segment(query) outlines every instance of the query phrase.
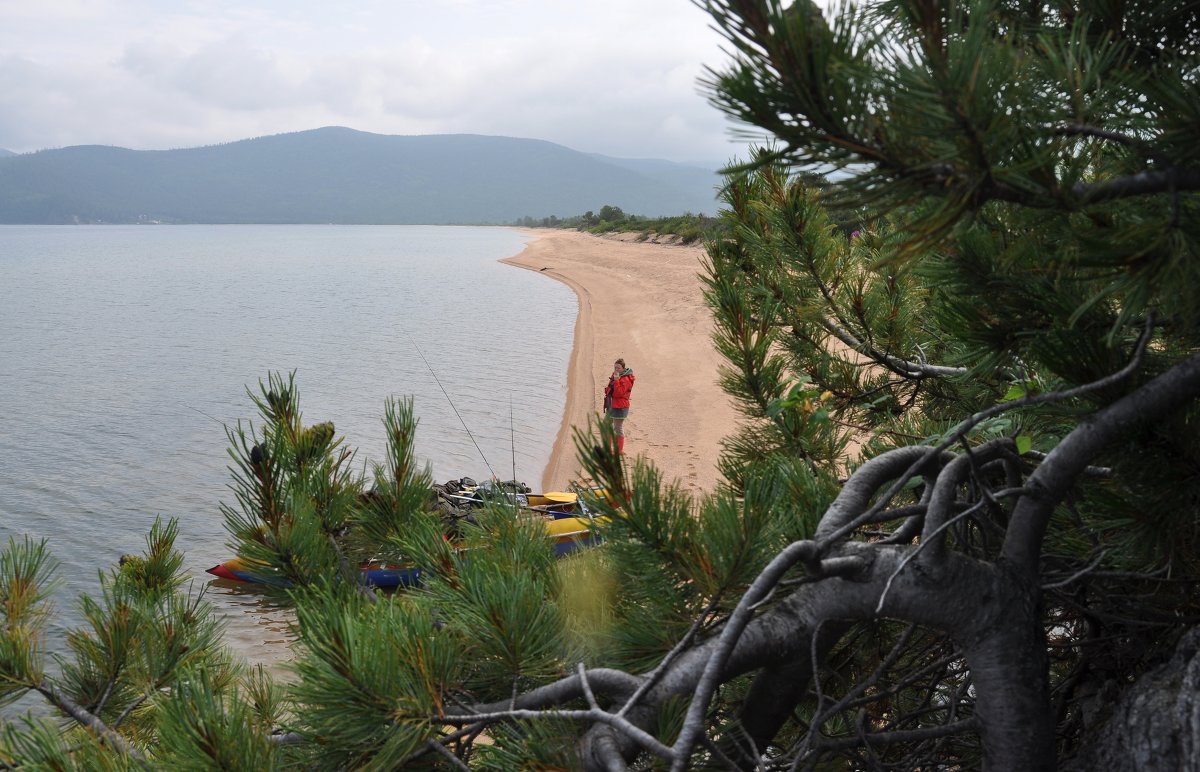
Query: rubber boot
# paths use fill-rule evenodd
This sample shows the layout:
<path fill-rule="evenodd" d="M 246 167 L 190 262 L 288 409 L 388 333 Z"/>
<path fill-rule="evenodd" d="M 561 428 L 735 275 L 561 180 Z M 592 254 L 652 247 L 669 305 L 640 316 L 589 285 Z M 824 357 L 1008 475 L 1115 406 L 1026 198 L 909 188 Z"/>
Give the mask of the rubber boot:
<path fill-rule="evenodd" d="M 617 436 L 617 442 L 618 454 L 623 455 L 625 442 L 625 438 L 622 434 L 621 436 Z"/>

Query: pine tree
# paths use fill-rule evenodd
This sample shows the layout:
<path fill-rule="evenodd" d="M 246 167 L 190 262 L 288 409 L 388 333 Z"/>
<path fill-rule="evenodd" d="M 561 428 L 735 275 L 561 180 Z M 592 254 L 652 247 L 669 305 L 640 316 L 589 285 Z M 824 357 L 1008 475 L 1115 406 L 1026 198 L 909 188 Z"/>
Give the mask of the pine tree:
<path fill-rule="evenodd" d="M 1186 710 L 1196 678 L 1200 484 L 1197 223 L 1200 21 L 1191 3 L 1058 4 L 881 1 L 823 13 L 813 4 L 752 0 L 703 2 L 727 37 L 735 61 L 705 81 L 717 106 L 777 139 L 734 174 L 704 272 L 728 389 L 745 416 L 721 457 L 728 484 L 710 496 L 692 500 L 643 462 L 623 463 L 606 425 L 576 435 L 585 471 L 609 493 L 592 501 L 603 546 L 557 562 L 538 524 L 497 503 L 450 541 L 430 503 L 429 474 L 416 466 L 412 403 L 385 405 L 388 459 L 358 480 L 332 424 L 303 425 L 295 382 L 273 375 L 254 397 L 262 423 L 230 430 L 235 498 L 223 511 L 239 551 L 296 606 L 298 651 L 291 685 L 240 671 L 219 648 L 206 606 L 177 587 L 172 526 L 156 526 L 145 555 L 111 571 L 102 599 L 85 602 L 86 628 L 70 634 L 72 657 L 52 676 L 39 646 L 47 628 L 50 563 L 42 545 L 12 542 L 0 558 L 0 697 L 38 692 L 79 726 L 63 736 L 45 722 L 3 727 L 0 761 L 10 766 L 274 768 L 873 768 L 1184 768 L 1200 761 Z M 385 596 L 361 584 L 354 566 L 371 557 L 419 565 L 424 587 Z"/>

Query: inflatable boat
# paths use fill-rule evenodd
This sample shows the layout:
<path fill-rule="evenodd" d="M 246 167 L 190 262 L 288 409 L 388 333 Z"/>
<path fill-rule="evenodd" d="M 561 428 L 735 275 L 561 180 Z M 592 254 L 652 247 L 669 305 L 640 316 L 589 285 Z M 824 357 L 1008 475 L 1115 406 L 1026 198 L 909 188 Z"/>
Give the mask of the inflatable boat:
<path fill-rule="evenodd" d="M 556 557 L 562 557 L 584 547 L 592 546 L 600 541 L 590 527 L 592 519 L 588 514 L 579 515 L 547 509 L 540 509 L 539 505 L 531 505 L 526 511 L 530 516 L 542 518 L 548 538 L 552 541 Z M 364 584 L 381 588 L 392 588 L 413 586 L 420 583 L 421 570 L 415 566 L 376 561 L 360 564 L 359 573 Z M 234 558 L 205 570 L 217 578 L 240 582 L 284 586 L 288 583 L 283 577 L 273 577 L 274 569 L 239 558 Z M 553 506 L 563 502 L 541 502 Z"/>

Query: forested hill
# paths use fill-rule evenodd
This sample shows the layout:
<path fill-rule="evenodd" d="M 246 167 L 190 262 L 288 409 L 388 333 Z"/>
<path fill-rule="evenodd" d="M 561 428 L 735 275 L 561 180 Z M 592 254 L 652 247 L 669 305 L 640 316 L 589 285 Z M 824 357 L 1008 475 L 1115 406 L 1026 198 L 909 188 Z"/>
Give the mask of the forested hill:
<path fill-rule="evenodd" d="M 0 157 L 0 223 L 132 222 L 478 224 L 511 222 L 523 217 L 568 216 L 610 205 L 648 216 L 714 212 L 718 176 L 712 171 L 659 161 L 635 161 L 591 155 L 541 140 L 469 135 L 389 136 L 333 127 L 198 148 L 163 151 L 138 151 L 106 146 L 80 146 Z"/>

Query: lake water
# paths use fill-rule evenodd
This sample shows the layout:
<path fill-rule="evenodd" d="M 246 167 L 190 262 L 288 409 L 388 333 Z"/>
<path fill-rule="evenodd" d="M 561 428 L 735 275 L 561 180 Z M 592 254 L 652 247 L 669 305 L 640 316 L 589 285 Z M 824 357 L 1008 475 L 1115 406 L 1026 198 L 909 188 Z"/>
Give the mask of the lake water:
<path fill-rule="evenodd" d="M 223 425 L 257 417 L 246 393 L 271 371 L 295 372 L 305 425 L 330 420 L 358 453 L 358 468 L 384 459 L 383 408 L 386 397 L 412 395 L 420 421 L 416 452 L 431 464 L 437 481 L 464 476 L 518 478 L 538 487 L 562 415 L 577 299 L 567 287 L 544 276 L 496 262 L 521 251 L 529 237 L 505 227 L 315 226 L 0 226 L 0 542 L 26 534 L 45 540 L 61 566 L 57 632 L 79 621 L 74 598 L 98 587 L 97 574 L 125 553 L 141 551 L 155 516 L 178 517 L 186 565 L 199 587 L 211 579 L 202 570 L 232 556 L 217 504 L 232 501 Z M 228 642 L 254 662 L 280 658 L 288 618 L 254 590 L 211 584 L 207 595 L 228 620 Z"/>

